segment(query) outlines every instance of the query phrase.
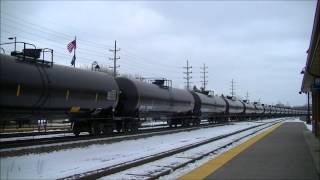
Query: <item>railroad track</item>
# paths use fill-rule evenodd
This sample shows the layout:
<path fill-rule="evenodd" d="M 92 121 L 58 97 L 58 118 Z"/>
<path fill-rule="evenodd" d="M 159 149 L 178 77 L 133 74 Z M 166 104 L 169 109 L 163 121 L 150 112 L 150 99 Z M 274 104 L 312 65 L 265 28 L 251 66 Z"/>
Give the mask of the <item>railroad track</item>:
<path fill-rule="evenodd" d="M 78 140 L 95 139 L 125 135 L 133 134 L 132 132 L 120 133 L 115 133 L 111 135 L 107 135 L 93 136 L 89 135 L 89 133 L 82 133 L 80 136 L 76 137 L 74 135 L 71 131 L 56 131 L 54 132 L 26 133 L 17 133 L 13 135 L 7 134 L 3 135 L 2 133 L 1 136 L 1 140 L 0 149 L 21 147 L 37 145 L 46 144 L 50 144 L 60 142 L 65 142 Z M 168 128 L 168 126 L 166 125 L 148 125 L 140 128 L 139 127 L 140 132 L 157 131 L 153 129 Z"/>
<path fill-rule="evenodd" d="M 57 134 L 72 133 L 72 131 L 70 130 L 51 130 L 44 132 L 45 131 L 37 132 L 38 131 L 31 132 L 23 132 L 7 133 L 1 133 L 0 136 L 2 139 L 7 138 L 11 138 L 26 137 L 30 137 L 42 135 L 48 135 Z"/>
<path fill-rule="evenodd" d="M 106 176 L 107 179 L 116 179 L 123 178 L 126 174 L 128 179 L 156 179 L 161 176 L 169 174 L 173 171 L 186 165 L 202 158 L 210 154 L 214 153 L 256 133 L 283 121 L 285 120 L 275 120 L 277 121 L 269 122 L 253 126 L 222 135 L 211 138 L 195 143 L 172 149 L 168 151 L 162 152 L 144 157 L 110 166 L 95 170 L 69 176 L 60 179 L 97 179 Z M 214 149 L 208 151 L 204 153 L 196 153 L 187 157 L 179 157 L 197 148 L 200 148 L 214 142 L 227 139 L 227 138 L 232 139 L 227 142 Z M 180 163 L 170 163 L 166 165 L 162 163 L 162 165 L 157 165 L 155 161 L 160 161 L 165 162 L 165 159 L 171 158 L 178 157 Z M 145 169 L 149 170 L 145 174 L 141 173 L 137 174 L 138 173 L 134 173 L 140 170 L 133 170 L 133 172 L 129 172 L 131 168 L 138 169 Z M 241 136 L 234 139 L 231 137 L 241 134 Z M 118 177 L 116 173 L 122 174 Z M 154 165 L 150 165 L 151 162 Z"/>
<path fill-rule="evenodd" d="M 115 133 L 111 135 L 92 136 L 87 133 L 82 133 L 79 137 L 75 137 L 71 131 L 54 131 L 50 132 L 36 132 L 7 134 L 0 134 L 1 139 L 0 140 L 1 144 L 0 145 L 0 153 L 1 149 L 16 148 L 20 147 L 33 146 L 48 144 L 60 143 L 74 141 L 72 142 L 78 141 L 94 139 L 102 139 L 107 137 L 111 137 L 128 135 L 135 134 L 131 132 L 119 133 Z M 145 125 L 139 129 L 139 134 L 162 131 L 172 130 L 172 128 L 169 128 L 168 125 L 160 124 L 155 125 Z M 184 128 L 188 130 L 188 129 L 192 129 L 196 128 L 208 126 L 209 127 L 226 124 L 226 123 L 209 124 L 206 120 L 201 122 L 200 126 L 192 127 L 179 127 L 174 129 Z M 258 121 L 256 120 L 247 120 L 248 122 L 253 121 Z M 231 122 L 226 122 L 229 123 Z"/>
<path fill-rule="evenodd" d="M 40 132 L 36 131 L 37 128 L 32 128 L 35 130 L 31 132 L 20 131 L 22 132 L 16 131 L 18 132 L 6 133 L 0 133 L 0 137 L 3 139 L 8 138 L 28 137 L 30 137 L 32 140 L 32 137 L 37 136 L 49 135 L 56 134 L 61 134 L 72 133 L 72 130 L 69 128 L 63 127 L 65 128 L 54 128 L 58 130 L 55 130 L 49 129 L 46 131 L 45 132 L 42 128 Z M 151 125 L 148 124 L 144 125 L 143 124 L 142 128 L 150 128 L 159 127 L 168 126 L 165 124 L 153 124 L 155 125 L 149 124 Z"/>
<path fill-rule="evenodd" d="M 161 135 L 181 132 L 194 130 L 202 128 L 207 128 L 226 125 L 231 123 L 222 123 L 218 124 L 201 124 L 200 126 L 184 127 L 170 128 L 168 127 L 164 128 L 160 128 L 139 130 L 138 133 L 129 132 L 125 133 L 119 133 L 111 135 L 93 136 L 88 135 L 78 136 L 80 137 L 72 136 L 66 136 L 50 138 L 35 139 L 31 139 L 14 141 L 5 141 L 1 142 L 0 147 L 0 152 L 2 156 L 14 156 L 27 154 L 32 153 L 50 152 L 67 148 L 71 148 L 88 146 L 93 144 L 102 143 L 110 143 L 125 140 L 135 139 L 153 136 L 157 135 Z"/>

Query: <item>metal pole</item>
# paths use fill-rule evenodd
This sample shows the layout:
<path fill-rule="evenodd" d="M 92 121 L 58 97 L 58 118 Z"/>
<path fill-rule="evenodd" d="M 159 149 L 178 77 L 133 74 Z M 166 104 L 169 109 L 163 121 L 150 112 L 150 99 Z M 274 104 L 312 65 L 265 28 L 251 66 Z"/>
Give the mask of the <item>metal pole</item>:
<path fill-rule="evenodd" d="M 120 59 L 120 57 L 117 57 L 117 51 L 120 51 L 120 47 L 118 50 L 117 47 L 117 42 L 115 39 L 114 48 L 116 49 L 109 49 L 109 51 L 114 53 L 114 57 L 113 58 L 109 58 L 109 59 L 115 61 L 113 62 L 114 66 L 113 67 L 109 66 L 111 67 L 109 68 L 113 68 L 113 76 L 116 77 L 117 75 L 117 67 L 121 67 L 119 66 L 117 66 L 116 61 Z"/>
<path fill-rule="evenodd" d="M 14 38 L 14 51 L 16 51 L 16 35 Z"/>
<path fill-rule="evenodd" d="M 189 86 L 189 68 L 188 67 L 189 67 L 188 63 L 188 59 L 187 61 L 187 87 L 188 91 L 190 89 Z"/>
<path fill-rule="evenodd" d="M 117 74 L 116 69 L 116 57 L 117 59 L 116 53 L 117 51 L 116 42 L 115 40 L 114 47 L 114 79 L 116 76 L 116 72 Z"/>
<path fill-rule="evenodd" d="M 307 113 L 306 122 L 307 124 L 311 124 L 310 113 L 310 105 L 309 92 L 307 92 L 307 102 L 308 100 L 307 109 Z"/>
<path fill-rule="evenodd" d="M 76 56 L 76 51 L 77 45 L 76 45 L 74 49 L 74 58 L 75 58 L 73 66 L 75 67 L 76 62 L 76 58 L 75 54 Z M 76 35 L 75 38 L 75 43 L 77 44 L 76 39 Z"/>

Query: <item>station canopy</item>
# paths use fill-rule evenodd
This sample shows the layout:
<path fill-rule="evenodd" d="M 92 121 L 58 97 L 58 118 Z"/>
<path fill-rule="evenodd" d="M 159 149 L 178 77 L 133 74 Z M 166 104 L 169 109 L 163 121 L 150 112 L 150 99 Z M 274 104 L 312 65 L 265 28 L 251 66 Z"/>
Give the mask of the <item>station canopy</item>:
<path fill-rule="evenodd" d="M 320 77 L 320 47 L 319 43 L 320 39 L 319 37 L 320 27 L 320 1 L 318 1 L 317 4 L 316 10 L 313 27 L 311 39 L 308 51 L 307 62 L 306 60 L 306 65 L 303 71 L 304 75 L 302 83 L 301 91 L 305 93 L 311 91 L 313 83 L 315 85 L 315 81 L 319 81 Z"/>

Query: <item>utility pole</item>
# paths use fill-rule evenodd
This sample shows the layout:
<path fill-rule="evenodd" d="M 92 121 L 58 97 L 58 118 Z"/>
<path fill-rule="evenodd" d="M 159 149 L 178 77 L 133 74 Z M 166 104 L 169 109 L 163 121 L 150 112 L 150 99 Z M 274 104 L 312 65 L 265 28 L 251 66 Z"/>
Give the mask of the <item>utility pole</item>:
<path fill-rule="evenodd" d="M 231 85 L 231 96 L 234 97 L 235 95 L 235 82 L 232 78 Z"/>
<path fill-rule="evenodd" d="M 187 84 L 187 88 L 189 91 L 190 87 L 190 82 L 191 84 L 190 79 L 193 77 L 189 75 L 193 74 L 192 73 L 191 68 L 192 70 L 192 66 L 189 66 L 188 59 L 187 62 L 187 66 L 182 68 L 186 69 L 186 71 L 182 73 L 186 74 L 186 77 L 183 78 L 187 80 L 187 82 L 184 82 Z"/>
<path fill-rule="evenodd" d="M 246 95 L 246 99 L 248 103 L 249 101 L 249 94 L 247 90 Z"/>
<path fill-rule="evenodd" d="M 207 90 L 206 89 L 206 86 L 208 82 L 206 79 L 209 77 L 205 75 L 208 73 L 207 68 L 208 70 L 208 65 L 207 67 L 204 63 L 203 65 L 204 66 L 199 69 L 203 70 L 199 73 L 203 73 L 203 76 L 200 77 L 203 78 L 203 81 L 199 81 L 202 82 L 203 86 L 201 87 L 203 87 L 203 91 Z"/>
<path fill-rule="evenodd" d="M 117 49 L 117 41 L 115 41 L 114 45 L 114 49 L 109 49 L 109 51 L 114 53 L 114 57 L 113 58 L 109 58 L 109 59 L 114 61 L 114 66 L 109 67 L 112 68 L 113 68 L 114 74 L 113 72 L 114 79 L 117 75 L 117 68 L 121 66 L 118 65 L 117 67 L 117 63 L 116 63 L 118 59 L 119 61 L 120 57 L 117 57 L 117 52 L 121 50 L 119 49 L 121 48 Z"/>

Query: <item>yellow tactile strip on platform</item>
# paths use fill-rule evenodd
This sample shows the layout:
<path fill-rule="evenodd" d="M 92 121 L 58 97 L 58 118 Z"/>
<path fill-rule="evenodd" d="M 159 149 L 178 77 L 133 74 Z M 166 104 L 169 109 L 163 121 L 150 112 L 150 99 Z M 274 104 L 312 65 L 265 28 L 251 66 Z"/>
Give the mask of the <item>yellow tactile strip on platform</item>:
<path fill-rule="evenodd" d="M 281 126 L 282 122 L 281 124 L 274 125 L 274 126 L 266 130 L 243 143 L 218 156 L 212 160 L 211 160 L 203 165 L 188 173 L 187 174 L 180 177 L 179 180 L 190 180 L 203 179 L 213 173 L 233 158 L 252 145 L 273 131 L 277 128 Z"/>

